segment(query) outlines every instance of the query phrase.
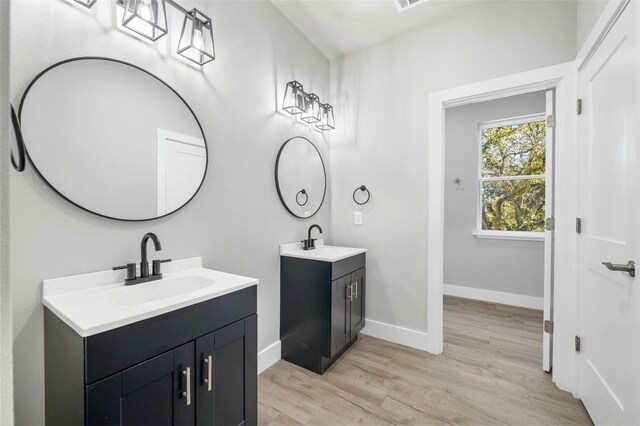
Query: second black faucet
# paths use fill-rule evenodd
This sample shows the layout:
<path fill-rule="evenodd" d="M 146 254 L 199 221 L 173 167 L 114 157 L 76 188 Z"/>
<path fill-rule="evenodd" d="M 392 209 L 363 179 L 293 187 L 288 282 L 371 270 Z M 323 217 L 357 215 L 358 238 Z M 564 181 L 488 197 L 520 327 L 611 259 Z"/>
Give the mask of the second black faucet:
<path fill-rule="evenodd" d="M 307 239 L 302 241 L 303 245 L 303 250 L 308 250 L 315 249 L 315 243 L 316 239 L 312 239 L 311 236 L 311 232 L 313 228 L 317 228 L 320 233 L 323 233 L 322 229 L 319 225 L 315 224 L 309 227 L 308 232 L 308 237 Z"/>

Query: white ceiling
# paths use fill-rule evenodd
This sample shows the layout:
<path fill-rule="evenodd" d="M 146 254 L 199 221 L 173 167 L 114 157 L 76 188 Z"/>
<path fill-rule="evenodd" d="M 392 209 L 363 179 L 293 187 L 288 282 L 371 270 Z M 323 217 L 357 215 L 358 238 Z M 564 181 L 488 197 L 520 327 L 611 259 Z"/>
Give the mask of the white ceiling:
<path fill-rule="evenodd" d="M 481 7 L 481 2 L 477 0 L 430 0 L 399 13 L 393 0 L 271 0 L 282 13 L 308 37 L 327 57 L 332 58 L 372 45 L 424 25 L 433 25 L 437 22 L 463 12 L 472 7 Z"/>

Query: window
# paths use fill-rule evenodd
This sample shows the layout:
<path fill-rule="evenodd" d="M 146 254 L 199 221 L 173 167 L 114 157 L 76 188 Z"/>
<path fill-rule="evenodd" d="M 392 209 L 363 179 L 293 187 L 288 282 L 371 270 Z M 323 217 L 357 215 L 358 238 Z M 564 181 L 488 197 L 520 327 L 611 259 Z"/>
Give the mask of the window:
<path fill-rule="evenodd" d="M 545 171 L 546 149 L 546 123 L 544 115 L 535 115 L 485 123 L 479 126 L 480 151 L 479 202 L 478 227 L 477 237 L 543 239 L 545 220 Z"/>

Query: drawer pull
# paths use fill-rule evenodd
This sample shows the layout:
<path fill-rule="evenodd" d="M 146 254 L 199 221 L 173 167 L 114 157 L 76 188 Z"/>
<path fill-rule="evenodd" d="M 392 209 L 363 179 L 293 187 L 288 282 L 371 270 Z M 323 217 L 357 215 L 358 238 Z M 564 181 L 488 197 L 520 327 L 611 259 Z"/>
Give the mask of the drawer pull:
<path fill-rule="evenodd" d="M 191 405 L 191 371 L 190 367 L 186 367 L 186 370 L 183 370 L 182 374 L 185 376 L 186 387 L 186 391 L 182 392 L 182 396 L 186 398 L 186 404 L 187 406 Z"/>
<path fill-rule="evenodd" d="M 212 355 L 208 355 L 204 360 L 205 364 L 207 364 L 207 378 L 204 379 L 204 383 L 208 384 L 207 385 L 207 390 L 210 391 L 212 390 L 212 368 L 213 360 Z"/>

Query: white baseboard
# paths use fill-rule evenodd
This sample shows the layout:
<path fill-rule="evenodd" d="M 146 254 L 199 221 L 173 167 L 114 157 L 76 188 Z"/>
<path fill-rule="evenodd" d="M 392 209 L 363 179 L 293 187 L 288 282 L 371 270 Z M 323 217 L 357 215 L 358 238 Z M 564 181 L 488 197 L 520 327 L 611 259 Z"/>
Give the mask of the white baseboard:
<path fill-rule="evenodd" d="M 282 341 L 278 340 L 264 349 L 258 353 L 258 375 L 264 371 L 281 359 L 281 342 Z"/>
<path fill-rule="evenodd" d="M 360 333 L 384 340 L 422 350 L 428 350 L 428 346 L 427 333 L 393 325 L 372 320 L 366 319 L 365 326 Z"/>
<path fill-rule="evenodd" d="M 496 303 L 503 304 L 532 309 L 543 310 L 544 300 L 542 297 L 536 297 L 516 294 L 475 288 L 449 284 L 444 284 L 443 293 L 447 295 Z"/>

